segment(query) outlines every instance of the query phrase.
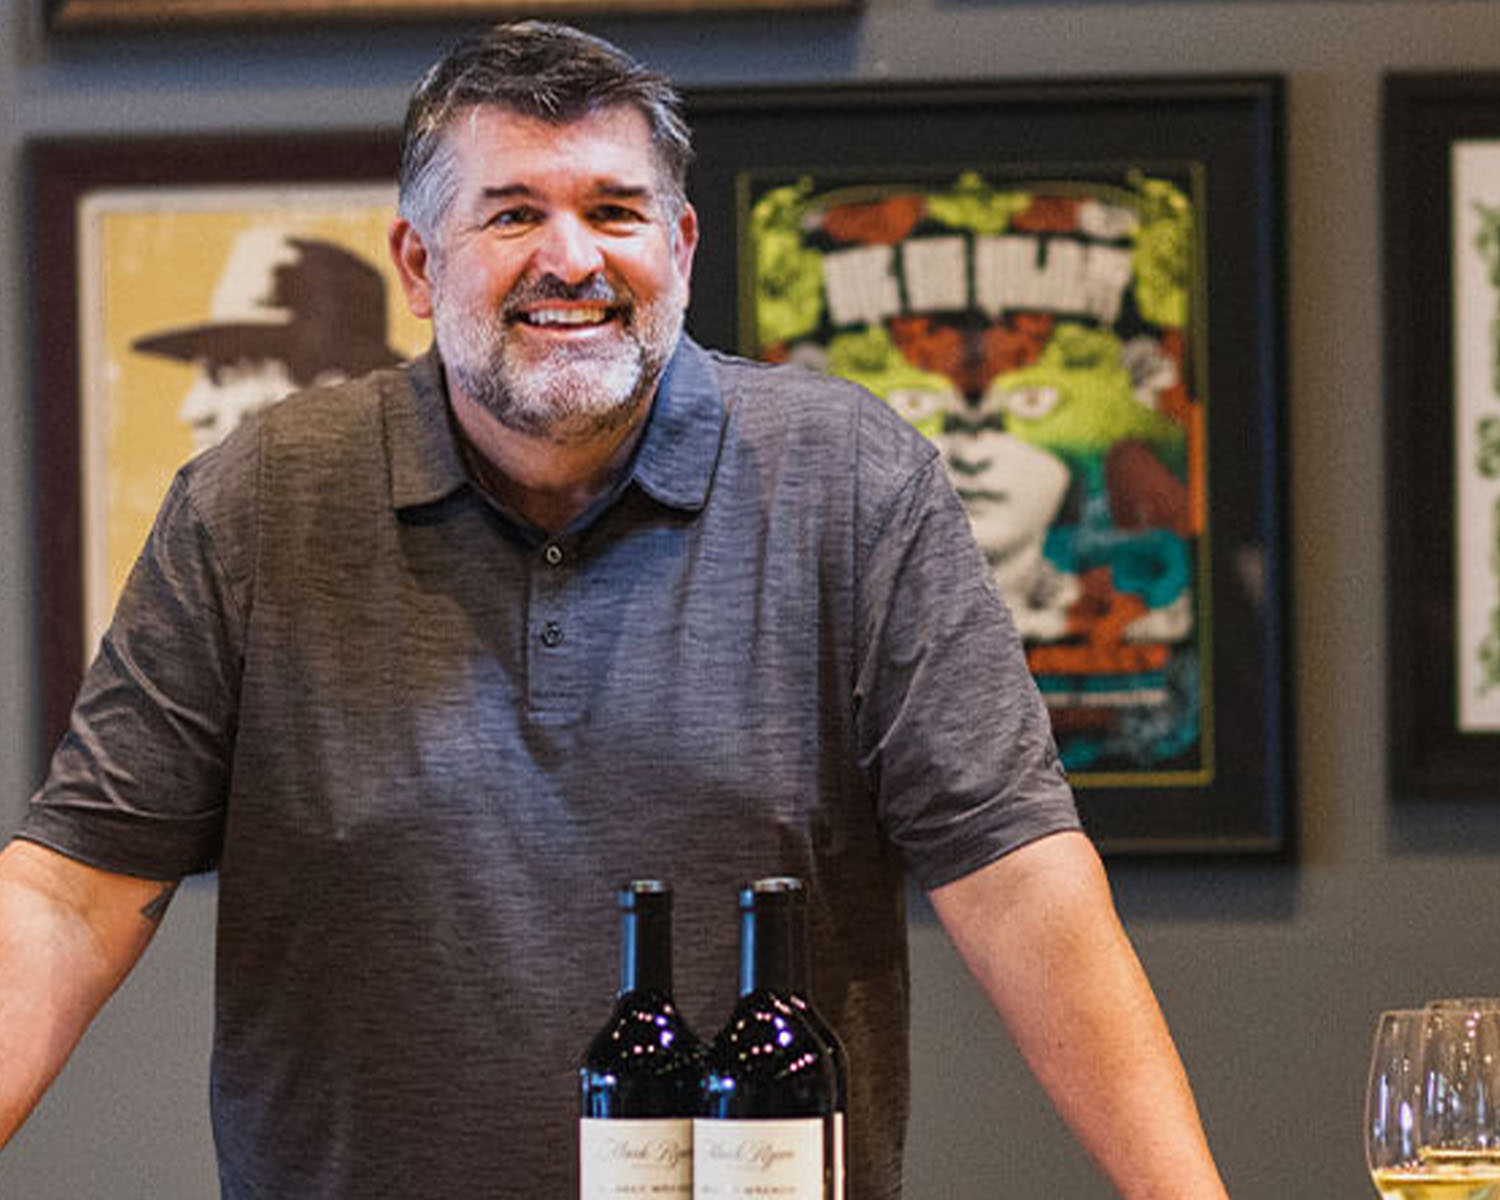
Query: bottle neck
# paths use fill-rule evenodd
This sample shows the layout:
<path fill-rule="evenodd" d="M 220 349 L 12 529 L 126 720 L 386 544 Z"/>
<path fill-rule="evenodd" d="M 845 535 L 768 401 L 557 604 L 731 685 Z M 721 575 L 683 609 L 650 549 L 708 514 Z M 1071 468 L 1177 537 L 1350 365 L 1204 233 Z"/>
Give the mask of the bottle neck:
<path fill-rule="evenodd" d="M 670 896 L 652 895 L 635 895 L 633 907 L 621 910 L 620 994 L 638 991 L 672 992 Z"/>
<path fill-rule="evenodd" d="M 801 906 L 785 894 L 756 895 L 741 911 L 740 996 L 762 989 L 783 994 L 806 994 L 806 964 L 803 911 Z"/>

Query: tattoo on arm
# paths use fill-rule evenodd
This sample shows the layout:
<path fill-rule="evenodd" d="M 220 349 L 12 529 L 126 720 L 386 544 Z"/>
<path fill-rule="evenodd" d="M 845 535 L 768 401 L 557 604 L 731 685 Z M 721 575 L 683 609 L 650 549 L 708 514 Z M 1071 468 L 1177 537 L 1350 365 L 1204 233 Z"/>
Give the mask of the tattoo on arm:
<path fill-rule="evenodd" d="M 169 904 L 179 885 L 176 881 L 162 884 L 161 890 L 140 910 L 140 915 L 150 922 L 157 923 L 161 920 Z"/>

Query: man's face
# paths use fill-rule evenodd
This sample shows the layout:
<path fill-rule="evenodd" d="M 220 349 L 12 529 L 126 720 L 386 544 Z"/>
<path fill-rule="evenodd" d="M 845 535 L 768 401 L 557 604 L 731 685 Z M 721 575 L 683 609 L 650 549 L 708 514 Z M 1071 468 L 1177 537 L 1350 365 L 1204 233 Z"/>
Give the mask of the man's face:
<path fill-rule="evenodd" d="M 651 395 L 681 331 L 697 221 L 690 207 L 676 212 L 664 193 L 645 117 L 623 105 L 559 126 L 488 107 L 461 113 L 446 135 L 457 184 L 452 204 L 427 246 L 426 298 L 450 381 L 508 427 L 532 436 L 566 440 L 627 424 Z"/>

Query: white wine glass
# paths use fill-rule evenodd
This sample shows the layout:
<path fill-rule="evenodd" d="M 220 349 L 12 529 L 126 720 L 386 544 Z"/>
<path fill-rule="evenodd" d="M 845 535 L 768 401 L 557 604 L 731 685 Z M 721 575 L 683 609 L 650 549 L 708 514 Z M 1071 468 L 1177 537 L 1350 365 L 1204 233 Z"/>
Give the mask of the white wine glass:
<path fill-rule="evenodd" d="M 1420 1122 L 1422 1095 L 1421 1067 L 1423 1034 L 1427 1020 L 1426 1009 L 1401 1009 L 1382 1012 L 1377 1022 L 1367 1090 L 1364 1133 L 1367 1165 L 1383 1200 L 1401 1200 L 1400 1181 L 1419 1170 Z"/>
<path fill-rule="evenodd" d="M 1500 1028 L 1500 1006 L 1433 1004 L 1422 1010 L 1397 1010 L 1381 1014 L 1373 1051 L 1365 1126 L 1367 1161 L 1376 1187 L 1384 1200 L 1500 1200 Z"/>
<path fill-rule="evenodd" d="M 1422 1142 L 1418 1155 L 1445 1185 L 1441 1195 L 1471 1200 L 1500 1198 L 1500 1008 L 1466 1004 L 1459 1006 L 1432 1006 L 1424 1031 L 1424 1100 Z"/>

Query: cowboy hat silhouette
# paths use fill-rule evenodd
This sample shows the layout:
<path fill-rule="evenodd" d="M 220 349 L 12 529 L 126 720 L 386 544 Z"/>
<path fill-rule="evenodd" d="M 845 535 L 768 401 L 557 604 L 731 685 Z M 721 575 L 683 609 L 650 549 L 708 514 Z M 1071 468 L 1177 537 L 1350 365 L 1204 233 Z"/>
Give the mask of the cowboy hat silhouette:
<path fill-rule="evenodd" d="M 403 356 L 386 342 L 385 280 L 371 264 L 334 242 L 285 235 L 277 230 L 261 228 L 242 233 L 231 253 L 212 300 L 212 320 L 139 338 L 131 344 L 137 351 L 181 361 L 203 363 L 211 376 L 226 365 L 271 360 L 284 363 L 294 384 L 305 386 L 331 374 L 354 376 L 401 361 Z"/>

